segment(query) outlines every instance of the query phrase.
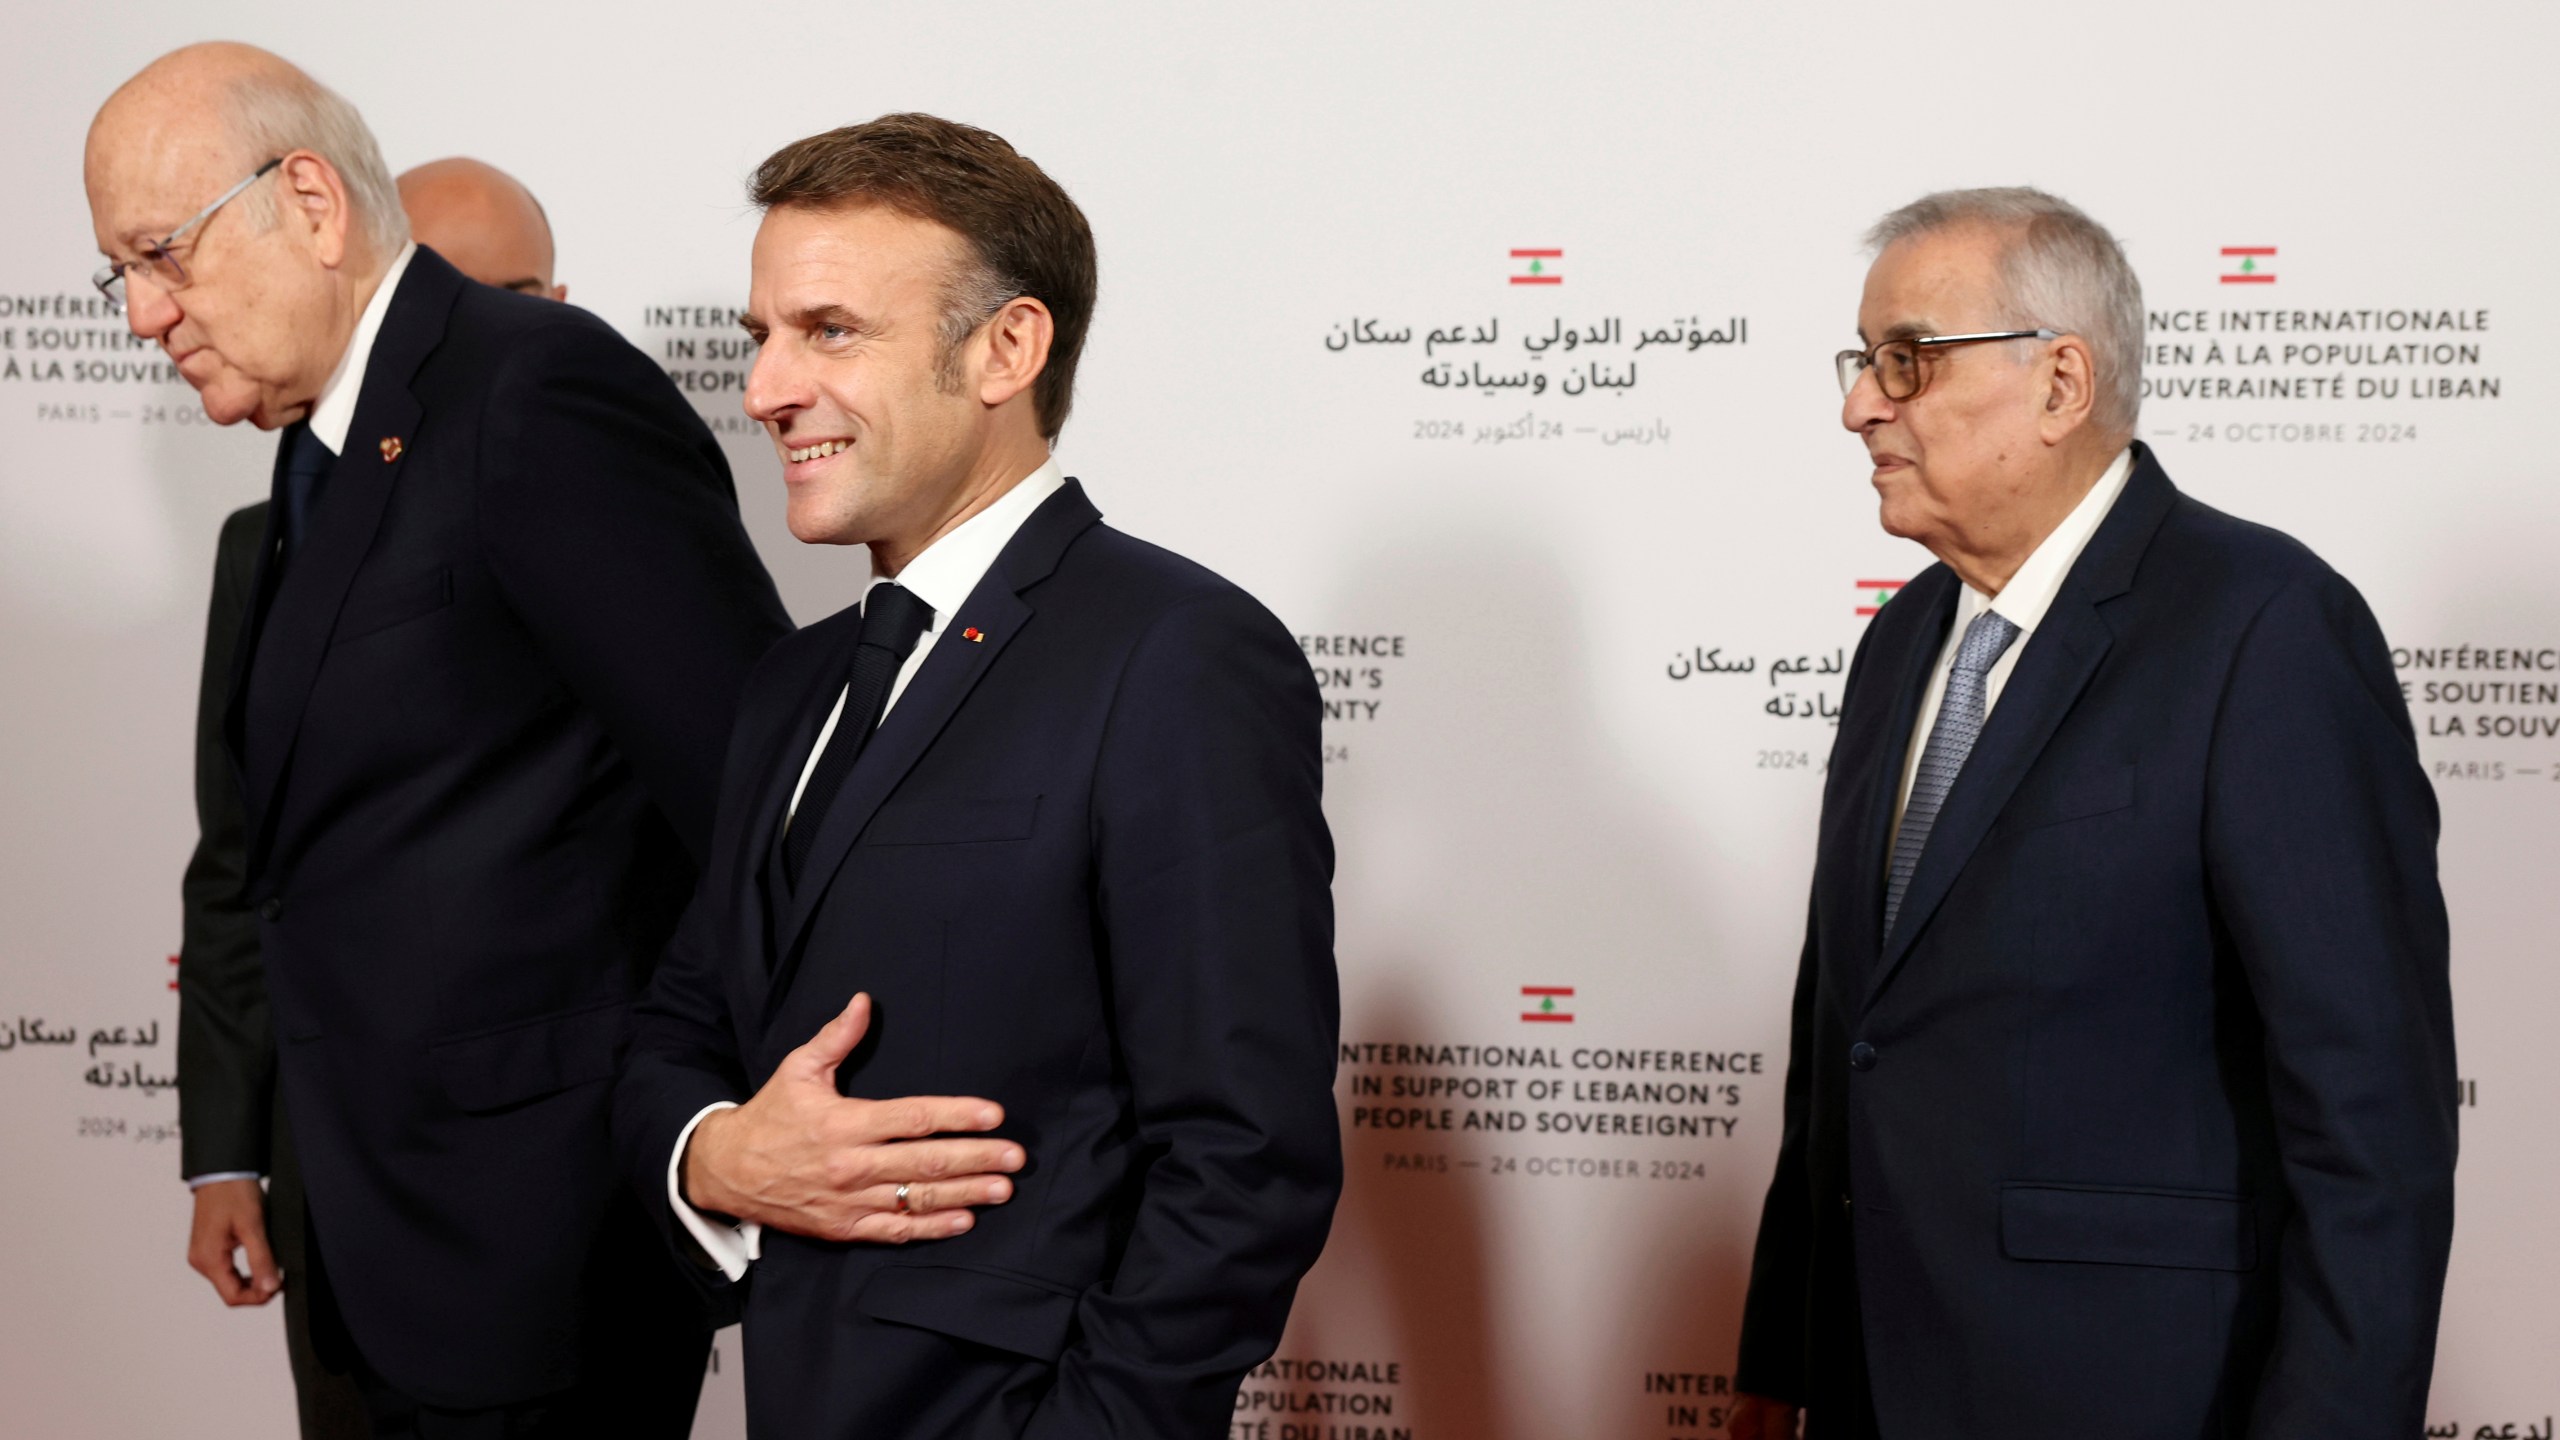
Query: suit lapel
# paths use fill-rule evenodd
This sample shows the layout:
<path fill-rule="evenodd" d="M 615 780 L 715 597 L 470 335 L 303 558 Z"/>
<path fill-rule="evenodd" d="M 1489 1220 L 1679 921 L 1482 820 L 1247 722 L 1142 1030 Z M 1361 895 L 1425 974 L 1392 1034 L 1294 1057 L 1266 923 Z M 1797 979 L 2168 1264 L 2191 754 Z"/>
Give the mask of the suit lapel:
<path fill-rule="evenodd" d="M 1855 966 L 1842 1001 L 1848 1004 L 1864 994 L 1879 957 L 1886 870 L 1892 845 L 1893 818 L 1913 727 L 1954 613 L 1959 584 L 1951 571 L 1935 566 L 1930 580 L 1916 580 L 1895 602 L 1925 612 L 1917 634 L 1905 647 L 1886 694 L 1890 708 L 1880 742 L 1870 747 L 1862 767 L 1852 820 L 1853 851 L 1849 869 L 1849 894 L 1855 898 L 1853 943 L 1848 952 Z"/>
<path fill-rule="evenodd" d="M 274 589 L 249 670 L 243 734 L 261 737 L 250 748 L 252 763 L 244 777 L 253 824 L 251 856 L 260 854 L 274 827 L 276 796 L 345 596 L 366 557 L 398 479 L 414 455 L 422 409 L 409 387 L 420 365 L 440 340 L 462 278 L 430 251 L 421 249 L 413 257 L 377 334 L 345 446 L 330 473 L 325 497 L 290 568 Z M 261 575 L 273 564 L 272 545 Z"/>
<path fill-rule="evenodd" d="M 2074 566 L 2027 646 L 1944 803 L 1904 897 L 1895 932 L 1887 944 L 1866 997 L 1870 1008 L 1895 974 L 2019 784 L 2056 732 L 2110 650 L 2114 636 L 2100 608 L 2130 590 L 2141 556 L 2177 495 L 2146 448 L 2137 444 L 2133 472 L 2111 510 Z"/>
<path fill-rule="evenodd" d="M 774 937 L 777 960 L 766 1005 L 768 1018 L 794 976 L 811 917 L 872 816 L 939 736 L 963 701 L 1035 614 L 1018 594 L 1048 577 L 1069 543 L 1101 517 L 1072 480 L 1036 509 L 948 624 L 863 751 L 822 821 L 797 887 L 790 896 L 781 933 Z M 973 642 L 962 637 L 973 628 L 985 638 Z"/>
<path fill-rule="evenodd" d="M 788 708 L 779 738 L 769 747 L 765 771 L 740 836 L 734 879 L 739 940 L 735 956 L 749 1004 L 739 1013 L 761 1015 L 778 965 L 771 919 L 778 908 L 771 898 L 786 881 L 773 867 L 785 812 L 826 718 L 848 678 L 853 648 L 858 641 L 860 610 L 855 605 L 812 627 L 820 641 L 808 670 L 780 699 Z"/>

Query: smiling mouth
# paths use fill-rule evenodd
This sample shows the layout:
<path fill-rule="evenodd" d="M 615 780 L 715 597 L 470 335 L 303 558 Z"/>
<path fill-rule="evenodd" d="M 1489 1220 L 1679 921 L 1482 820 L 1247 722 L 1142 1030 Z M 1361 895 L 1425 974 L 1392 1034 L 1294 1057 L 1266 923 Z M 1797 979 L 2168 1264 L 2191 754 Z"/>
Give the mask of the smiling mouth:
<path fill-rule="evenodd" d="M 838 439 L 825 441 L 805 447 L 791 447 L 786 449 L 786 458 L 794 463 L 825 458 L 851 448 L 852 441 Z"/>

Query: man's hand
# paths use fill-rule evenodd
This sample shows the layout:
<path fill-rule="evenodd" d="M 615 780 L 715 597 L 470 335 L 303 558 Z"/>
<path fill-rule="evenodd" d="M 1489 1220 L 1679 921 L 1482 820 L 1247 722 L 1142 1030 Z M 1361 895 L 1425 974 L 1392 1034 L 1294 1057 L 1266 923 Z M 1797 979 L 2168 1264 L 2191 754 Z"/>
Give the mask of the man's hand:
<path fill-rule="evenodd" d="M 269 1246 L 264 1218 L 263 1189 L 256 1179 L 216 1181 L 196 1188 L 188 1255 L 188 1265 L 210 1281 L 226 1306 L 256 1306 L 270 1302 L 282 1287 L 282 1275 Z M 235 1251 L 243 1252 L 249 1271 L 244 1276 L 235 1265 Z"/>
<path fill-rule="evenodd" d="M 896 1244 L 961 1235 L 975 1224 L 972 1206 L 1004 1203 L 1013 1195 L 1009 1174 L 1025 1165 L 1025 1153 L 1017 1143 L 997 1139 L 927 1138 L 993 1130 L 1004 1120 L 1001 1107 L 988 1100 L 959 1097 L 915 1097 L 878 1101 L 845 1098 L 835 1091 L 835 1071 L 867 1031 L 872 1003 L 858 993 L 842 1013 L 784 1059 L 760 1092 L 742 1106 L 709 1114 L 693 1131 L 682 1163 L 682 1190 L 689 1205 L 808 1237 Z M 900 1214 L 895 1191 L 907 1183 L 906 1212 Z"/>
<path fill-rule="evenodd" d="M 1728 1440 L 1795 1440 L 1798 1434 L 1798 1408 L 1766 1397 L 1743 1393 L 1736 1396 L 1736 1402 L 1728 1422 Z"/>

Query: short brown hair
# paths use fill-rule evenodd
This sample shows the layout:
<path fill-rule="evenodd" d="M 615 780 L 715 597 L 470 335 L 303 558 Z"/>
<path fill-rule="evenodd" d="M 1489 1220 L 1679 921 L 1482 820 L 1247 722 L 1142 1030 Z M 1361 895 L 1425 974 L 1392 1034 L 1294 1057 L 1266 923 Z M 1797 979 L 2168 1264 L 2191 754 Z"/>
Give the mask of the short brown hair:
<path fill-rule="evenodd" d="M 977 262 L 973 272 L 953 275 L 947 287 L 941 337 L 945 383 L 956 383 L 959 347 L 1006 302 L 1021 295 L 1040 300 L 1053 316 L 1054 335 L 1045 367 L 1035 382 L 1033 399 L 1045 438 L 1056 438 L 1069 412 L 1075 370 L 1096 298 L 1097 266 L 1091 231 L 1080 209 L 1051 177 L 992 132 L 920 113 L 897 113 L 801 139 L 777 151 L 758 167 L 749 185 L 750 200 L 762 210 L 793 204 L 829 210 L 875 204 L 947 227 L 967 241 Z"/>

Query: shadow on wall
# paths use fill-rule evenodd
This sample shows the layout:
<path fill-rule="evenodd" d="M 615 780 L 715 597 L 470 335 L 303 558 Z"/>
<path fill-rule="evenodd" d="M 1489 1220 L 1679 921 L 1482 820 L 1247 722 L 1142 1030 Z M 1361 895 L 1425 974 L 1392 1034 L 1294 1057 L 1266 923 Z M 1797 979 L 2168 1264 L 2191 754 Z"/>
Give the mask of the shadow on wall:
<path fill-rule="evenodd" d="M 1428 549 L 1375 554 L 1353 565 L 1354 585 L 1322 613 L 1327 625 L 1407 634 L 1410 649 L 1372 728 L 1329 723 L 1326 738 L 1351 752 L 1327 771 L 1328 803 L 1341 856 L 1336 886 L 1349 1041 L 1491 1043 L 1634 1039 L 1700 1031 L 1716 1017 L 1663 1015 L 1664 996 L 1716 994 L 1723 981 L 1706 887 L 1678 863 L 1669 802 L 1649 793 L 1644 756 L 1620 750 L 1603 726 L 1588 665 L 1583 603 L 1565 569 L 1534 542 L 1481 528 L 1439 533 Z M 1763 1174 L 1750 1177 L 1748 1216 L 1685 1208 L 1604 1180 L 1497 1178 L 1455 1160 L 1522 1151 L 1530 1137 L 1345 1129 L 1348 1178 L 1334 1248 L 1370 1269 L 1341 1288 L 1369 1298 L 1405 1371 L 1415 1433 L 1483 1440 L 1661 1432 L 1664 1409 L 1641 1389 L 1644 1369 L 1729 1372 Z M 1534 983 L 1575 985 L 1576 1030 L 1522 1024 L 1519 990 Z M 1447 1173 L 1387 1169 L 1389 1154 L 1445 1148 L 1453 1158 Z M 1326 1318 L 1309 1312 L 1290 1353 L 1308 1354 Z M 1587 1373 L 1582 1394 L 1556 1380 Z"/>

